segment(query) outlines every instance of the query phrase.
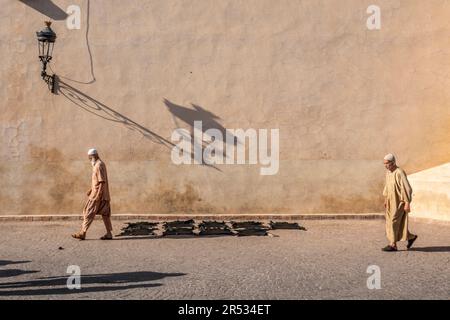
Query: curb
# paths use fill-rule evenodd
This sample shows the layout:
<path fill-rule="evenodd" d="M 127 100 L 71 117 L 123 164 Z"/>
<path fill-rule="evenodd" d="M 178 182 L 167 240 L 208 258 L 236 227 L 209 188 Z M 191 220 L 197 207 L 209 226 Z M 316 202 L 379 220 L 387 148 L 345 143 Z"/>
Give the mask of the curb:
<path fill-rule="evenodd" d="M 300 220 L 384 220 L 384 214 L 378 213 L 372 213 L 368 214 L 114 214 L 110 217 L 115 221 L 132 220 L 165 221 L 172 220 L 221 220 L 225 221 L 236 220 L 281 220 L 285 221 Z M 27 222 L 34 221 L 38 222 L 53 221 L 77 221 L 82 220 L 82 215 L 6 215 L 0 217 L 0 222 Z M 95 218 L 100 220 L 100 217 Z"/>

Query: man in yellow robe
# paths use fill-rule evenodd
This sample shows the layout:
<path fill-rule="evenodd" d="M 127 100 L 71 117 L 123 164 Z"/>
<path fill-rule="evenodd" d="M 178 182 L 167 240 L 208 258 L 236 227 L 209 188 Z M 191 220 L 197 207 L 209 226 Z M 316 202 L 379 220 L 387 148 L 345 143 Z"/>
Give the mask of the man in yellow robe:
<path fill-rule="evenodd" d="M 88 156 L 93 168 L 91 182 L 91 187 L 87 194 L 88 198 L 83 210 L 83 221 L 81 231 L 71 236 L 77 239 L 84 240 L 88 229 L 93 221 L 96 215 L 101 215 L 106 229 L 106 234 L 99 239 L 110 240 L 113 238 L 111 233 L 112 229 L 111 217 L 110 198 L 107 172 L 105 163 L 100 159 L 96 149 L 90 149 L 88 152 Z"/>
<path fill-rule="evenodd" d="M 386 209 L 385 217 L 386 219 L 386 234 L 389 244 L 381 250 L 386 251 L 397 251 L 397 241 L 407 241 L 407 247 L 409 250 L 418 236 L 409 232 L 408 227 L 408 214 L 410 211 L 410 204 L 412 200 L 412 189 L 407 178 L 406 174 L 403 169 L 399 168 L 396 164 L 395 155 L 389 154 L 384 157 L 384 163 L 387 170 L 386 175 L 386 181 L 383 193 L 385 200 L 384 204 Z"/>

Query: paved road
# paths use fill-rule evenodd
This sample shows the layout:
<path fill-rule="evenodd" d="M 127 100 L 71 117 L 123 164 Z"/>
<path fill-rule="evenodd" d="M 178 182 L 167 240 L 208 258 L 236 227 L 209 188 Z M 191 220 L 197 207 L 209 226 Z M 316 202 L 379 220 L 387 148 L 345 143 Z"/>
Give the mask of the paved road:
<path fill-rule="evenodd" d="M 9 222 L 0 224 L 0 299 L 202 299 L 414 299 L 450 299 L 450 224 L 412 223 L 412 230 L 420 235 L 414 251 L 403 251 L 395 253 L 384 253 L 379 250 L 385 245 L 383 221 L 304 221 L 308 231 L 298 231 L 286 230 L 274 232 L 279 237 L 237 237 L 161 239 L 136 239 L 105 241 L 96 240 L 102 235 L 102 221 L 95 221 L 87 240 L 81 242 L 70 238 L 70 233 L 78 228 L 77 222 Z M 66 286 L 68 265 L 80 265 L 82 276 L 82 290 L 68 290 Z M 381 290 L 369 290 L 366 284 L 367 278 L 371 275 L 366 272 L 368 265 L 378 265 L 381 271 Z M 123 223 L 116 222 L 116 233 Z"/>

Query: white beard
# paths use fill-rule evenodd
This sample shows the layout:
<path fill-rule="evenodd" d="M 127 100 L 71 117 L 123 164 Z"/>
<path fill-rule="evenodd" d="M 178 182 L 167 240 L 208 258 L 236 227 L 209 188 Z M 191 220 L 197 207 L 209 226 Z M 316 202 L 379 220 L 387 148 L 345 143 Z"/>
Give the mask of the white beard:
<path fill-rule="evenodd" d="M 91 165 L 94 166 L 96 162 L 96 160 L 94 159 L 92 160 L 91 161 Z"/>

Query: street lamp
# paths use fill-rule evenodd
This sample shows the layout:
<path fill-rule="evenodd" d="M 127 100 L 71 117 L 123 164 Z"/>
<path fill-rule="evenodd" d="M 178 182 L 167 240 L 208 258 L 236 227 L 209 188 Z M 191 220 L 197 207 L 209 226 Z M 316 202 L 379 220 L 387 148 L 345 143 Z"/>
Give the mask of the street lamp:
<path fill-rule="evenodd" d="M 48 84 L 52 93 L 56 93 L 55 79 L 55 75 L 47 75 L 46 70 L 47 64 L 51 61 L 52 57 L 52 53 L 54 45 L 56 39 L 56 35 L 54 31 L 50 27 L 52 21 L 45 21 L 46 27 L 40 31 L 36 32 L 38 43 L 39 53 L 39 57 L 42 64 L 42 68 L 41 75 L 42 79 Z"/>

